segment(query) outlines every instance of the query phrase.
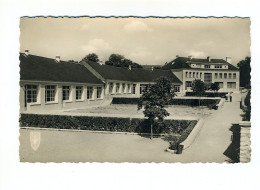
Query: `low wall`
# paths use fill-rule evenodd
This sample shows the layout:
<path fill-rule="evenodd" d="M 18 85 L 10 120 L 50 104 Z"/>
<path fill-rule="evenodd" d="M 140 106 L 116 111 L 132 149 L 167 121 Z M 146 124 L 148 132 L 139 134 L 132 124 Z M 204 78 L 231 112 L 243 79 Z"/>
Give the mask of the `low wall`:
<path fill-rule="evenodd" d="M 193 143 L 199 134 L 202 127 L 203 127 L 204 123 L 204 119 L 200 119 L 197 123 L 196 125 L 193 129 L 189 135 L 189 136 L 180 144 L 184 146 L 184 149 L 186 149 L 190 147 Z"/>
<path fill-rule="evenodd" d="M 240 123 L 239 121 L 240 133 L 240 152 L 239 159 L 241 163 L 246 163 L 250 162 L 251 158 L 251 133 L 250 135 L 251 123 L 248 121 L 241 121 Z"/>

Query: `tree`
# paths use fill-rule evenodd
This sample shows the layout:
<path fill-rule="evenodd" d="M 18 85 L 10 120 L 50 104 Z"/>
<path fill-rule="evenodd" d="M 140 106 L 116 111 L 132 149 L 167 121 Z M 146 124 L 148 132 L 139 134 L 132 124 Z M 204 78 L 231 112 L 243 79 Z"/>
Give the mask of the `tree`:
<path fill-rule="evenodd" d="M 215 92 L 213 93 L 218 92 L 219 88 L 220 90 L 219 83 L 215 82 L 213 83 L 211 83 L 210 89 L 214 91 Z"/>
<path fill-rule="evenodd" d="M 240 61 L 237 65 L 239 67 L 240 73 L 240 85 L 241 87 L 245 87 L 250 86 L 251 76 L 250 77 L 251 68 L 250 64 L 251 60 L 251 57 L 246 57 L 245 59 Z"/>
<path fill-rule="evenodd" d="M 114 66 L 119 67 L 129 67 L 130 64 L 132 68 L 142 68 L 142 66 L 134 62 L 129 59 L 126 59 L 123 55 L 117 54 L 111 54 L 108 61 L 105 62 L 106 65 Z"/>
<path fill-rule="evenodd" d="M 205 92 L 205 83 L 203 81 L 196 79 L 192 82 L 192 89 L 195 94 L 197 97 L 201 97 Z M 199 100 L 199 107 L 200 105 L 200 98 Z"/>
<path fill-rule="evenodd" d="M 160 122 L 162 122 L 166 116 L 169 116 L 169 114 L 165 108 L 165 104 L 166 106 L 170 100 L 175 96 L 175 94 L 172 88 L 170 80 L 165 77 L 160 77 L 156 82 L 156 84 L 150 85 L 143 93 L 139 101 L 138 106 L 138 110 L 144 108 L 143 112 L 145 117 L 148 117 L 149 123 L 150 121 L 151 135 L 151 140 L 153 137 L 153 125 L 157 119 Z"/>
<path fill-rule="evenodd" d="M 81 60 L 84 61 L 90 61 L 98 63 L 100 61 L 97 54 L 93 53 L 91 53 L 87 55 Z"/>

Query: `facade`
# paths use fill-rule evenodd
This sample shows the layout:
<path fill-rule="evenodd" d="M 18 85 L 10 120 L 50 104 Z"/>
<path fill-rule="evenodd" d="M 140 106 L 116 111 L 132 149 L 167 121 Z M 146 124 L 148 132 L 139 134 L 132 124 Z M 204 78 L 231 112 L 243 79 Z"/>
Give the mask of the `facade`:
<path fill-rule="evenodd" d="M 118 67 L 106 65 L 101 65 L 97 63 L 91 62 L 82 62 L 80 63 L 90 70 L 94 75 L 105 83 L 105 97 L 140 97 L 142 93 L 147 87 L 150 84 L 154 84 L 157 79 L 164 76 L 168 78 L 172 83 L 173 87 L 177 95 L 182 93 L 181 88 L 182 90 L 182 83 L 175 75 L 175 74 L 170 71 L 159 69 L 151 69 L 149 70 L 141 68 L 131 68 L 131 66 L 128 68 L 122 67 Z"/>
<path fill-rule="evenodd" d="M 52 59 L 33 55 L 30 55 L 28 51 L 25 53 L 21 53 L 20 56 L 20 112 L 31 111 L 35 112 L 42 111 L 68 109 L 83 107 L 90 105 L 97 105 L 102 103 L 104 99 L 104 83 L 96 77 L 85 67 L 79 64 L 62 61 L 57 55 L 56 59 Z"/>
<path fill-rule="evenodd" d="M 212 83 L 216 82 L 219 84 L 220 88 L 219 92 L 238 92 L 240 84 L 239 83 L 239 69 L 231 64 L 231 58 L 227 56 L 226 60 L 220 59 L 212 59 L 208 56 L 206 59 L 202 59 L 192 58 L 191 56 L 187 57 L 180 57 L 176 56 L 176 59 L 162 67 L 162 69 L 167 70 L 171 70 L 183 83 L 182 88 L 182 92 L 191 91 L 192 83 L 195 79 L 202 80 L 205 84 L 209 85 Z"/>

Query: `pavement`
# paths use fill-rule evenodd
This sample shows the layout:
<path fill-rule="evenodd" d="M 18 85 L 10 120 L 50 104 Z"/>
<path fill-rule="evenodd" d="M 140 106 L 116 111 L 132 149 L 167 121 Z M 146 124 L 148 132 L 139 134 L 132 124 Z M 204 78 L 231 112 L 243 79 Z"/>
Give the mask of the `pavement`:
<path fill-rule="evenodd" d="M 240 105 L 241 95 L 233 93 L 233 102 L 225 102 L 223 106 L 220 110 L 216 110 L 209 116 L 205 118 L 205 122 L 199 134 L 192 145 L 181 154 L 173 154 L 165 151 L 169 144 L 161 138 L 155 138 L 152 140 L 146 137 L 142 137 L 138 135 L 120 134 L 107 134 L 95 133 L 88 131 L 82 132 L 60 131 L 40 130 L 20 129 L 20 161 L 23 162 L 134 162 L 138 163 L 147 162 L 159 162 L 174 163 L 178 162 L 185 163 L 200 162 L 204 163 L 209 162 L 221 163 L 225 162 L 229 162 L 229 158 L 223 154 L 231 143 L 231 138 L 232 132 L 229 130 L 233 123 L 237 123 L 242 119 Z"/>

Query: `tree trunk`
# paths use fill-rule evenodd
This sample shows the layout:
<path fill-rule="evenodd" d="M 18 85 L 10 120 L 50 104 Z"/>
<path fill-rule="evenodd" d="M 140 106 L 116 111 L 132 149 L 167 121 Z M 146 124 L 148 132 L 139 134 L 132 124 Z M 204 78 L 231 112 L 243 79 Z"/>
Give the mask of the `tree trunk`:
<path fill-rule="evenodd" d="M 153 121 L 151 121 L 151 134 L 150 138 L 152 141 L 153 137 Z"/>

